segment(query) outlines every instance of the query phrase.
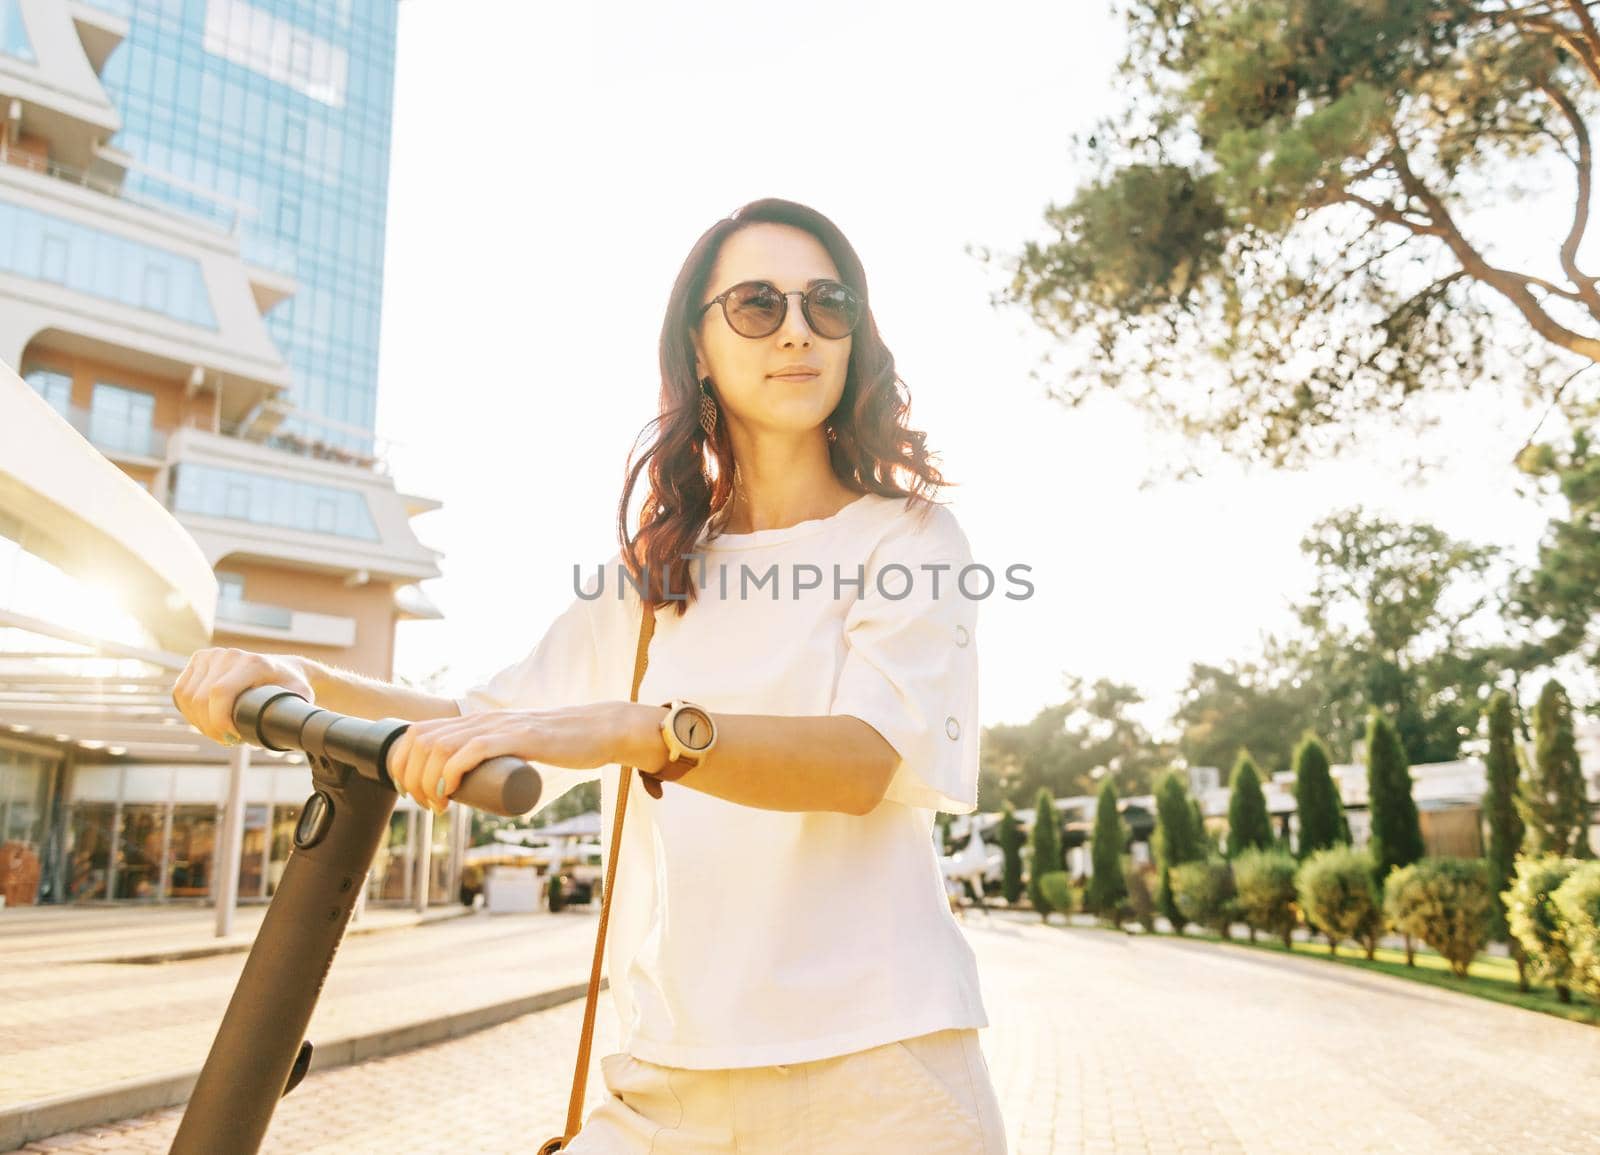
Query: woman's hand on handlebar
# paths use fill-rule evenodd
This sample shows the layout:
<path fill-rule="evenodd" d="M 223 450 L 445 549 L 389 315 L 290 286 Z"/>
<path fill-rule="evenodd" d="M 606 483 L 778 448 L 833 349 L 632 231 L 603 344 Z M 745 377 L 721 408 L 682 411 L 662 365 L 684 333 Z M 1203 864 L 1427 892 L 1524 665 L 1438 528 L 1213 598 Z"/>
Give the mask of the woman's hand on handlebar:
<path fill-rule="evenodd" d="M 225 745 L 237 744 L 240 739 L 233 724 L 233 710 L 238 697 L 257 685 L 277 685 L 301 695 L 310 703 L 315 698 L 302 659 L 294 656 L 263 654 L 229 648 L 211 647 L 196 651 L 177 680 L 172 693 L 172 700 L 184 717 L 203 735 Z"/>
<path fill-rule="evenodd" d="M 509 756 L 574 769 L 597 768 L 614 762 L 654 767 L 665 761 L 666 749 L 655 727 L 664 711 L 648 704 L 614 701 L 542 711 L 489 711 L 412 723 L 389 750 L 387 770 L 400 792 L 441 814 L 464 775 L 492 757 Z"/>

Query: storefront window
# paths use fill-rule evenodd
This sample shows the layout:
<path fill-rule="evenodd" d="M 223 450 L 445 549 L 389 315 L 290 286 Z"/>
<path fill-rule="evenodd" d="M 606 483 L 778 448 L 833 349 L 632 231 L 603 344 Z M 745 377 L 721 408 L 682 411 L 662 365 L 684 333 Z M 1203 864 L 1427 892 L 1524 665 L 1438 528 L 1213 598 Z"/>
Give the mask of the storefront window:
<path fill-rule="evenodd" d="M 457 897 L 451 890 L 451 853 L 454 841 L 453 837 L 454 819 L 453 813 L 448 812 L 444 815 L 436 816 L 432 824 L 432 849 L 430 865 L 429 903 L 438 904 L 457 901 Z"/>
<path fill-rule="evenodd" d="M 391 814 L 387 839 L 378 847 L 369 876 L 368 891 L 369 900 L 407 901 L 410 892 L 407 883 L 409 857 L 408 851 L 410 812 L 397 810 Z"/>
<path fill-rule="evenodd" d="M 120 848 L 114 897 L 119 898 L 153 899 L 159 896 L 159 887 L 162 871 L 163 832 L 165 807 L 156 805 L 128 805 L 123 808 L 121 828 L 118 844 Z"/>
<path fill-rule="evenodd" d="M 25 842 L 38 849 L 45 837 L 45 817 L 53 781 L 54 761 L 45 757 L 0 749 L 0 842 L 13 841 Z"/>
<path fill-rule="evenodd" d="M 66 896 L 69 901 L 82 901 L 106 898 L 111 860 L 115 807 L 111 803 L 98 804 L 81 804 L 73 808 L 71 819 L 71 849 L 68 862 Z"/>
<path fill-rule="evenodd" d="M 302 808 L 298 805 L 280 805 L 274 807 L 271 845 L 272 855 L 269 869 L 268 894 L 274 894 L 294 846 L 293 837 Z"/>
<path fill-rule="evenodd" d="M 174 808 L 168 871 L 167 894 L 174 898 L 203 898 L 209 895 L 214 872 L 216 838 L 218 826 L 216 807 L 181 805 Z"/>
<path fill-rule="evenodd" d="M 249 804 L 245 807 L 238 894 L 241 900 L 260 897 L 270 869 L 267 864 L 269 807 L 265 804 Z"/>

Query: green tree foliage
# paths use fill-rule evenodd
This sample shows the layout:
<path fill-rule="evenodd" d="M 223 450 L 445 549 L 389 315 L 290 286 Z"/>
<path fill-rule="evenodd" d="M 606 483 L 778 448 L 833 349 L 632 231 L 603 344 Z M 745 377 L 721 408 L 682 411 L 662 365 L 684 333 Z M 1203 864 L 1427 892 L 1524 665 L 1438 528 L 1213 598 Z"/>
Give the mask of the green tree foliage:
<path fill-rule="evenodd" d="M 1070 915 L 1074 909 L 1073 888 L 1070 875 L 1064 871 L 1050 871 L 1041 876 L 1039 883 L 1039 891 L 1044 903 L 1038 906 L 1043 919 L 1048 924 L 1048 913 L 1055 912 Z"/>
<path fill-rule="evenodd" d="M 1574 738 L 1570 703 L 1562 685 L 1553 678 L 1545 684 L 1534 712 L 1535 750 L 1533 762 L 1525 774 L 1515 801 L 1525 827 L 1525 851 L 1530 854 L 1552 854 L 1562 857 L 1588 857 L 1586 789 Z"/>
<path fill-rule="evenodd" d="M 1408 763 L 1394 727 L 1376 710 L 1370 716 L 1367 734 L 1369 804 L 1371 822 L 1369 846 L 1375 869 L 1374 881 L 1381 886 L 1393 867 L 1408 865 L 1422 857 L 1424 849 Z"/>
<path fill-rule="evenodd" d="M 1248 751 L 1241 751 L 1231 775 L 1231 788 L 1228 817 L 1227 854 L 1231 859 L 1246 849 L 1267 849 L 1274 841 L 1272 826 L 1258 772 Z"/>
<path fill-rule="evenodd" d="M 1301 550 L 1314 567 L 1315 586 L 1296 611 L 1307 640 L 1303 678 L 1320 689 L 1323 719 L 1337 730 L 1364 725 L 1363 713 L 1375 706 L 1392 718 L 1410 763 L 1456 760 L 1463 739 L 1477 729 L 1480 696 L 1513 658 L 1504 645 L 1469 644 L 1468 637 L 1489 627 L 1497 613 L 1489 577 L 1500 552 L 1454 539 L 1431 525 L 1401 523 L 1367 514 L 1359 505 L 1318 519 L 1301 543 Z"/>
<path fill-rule="evenodd" d="M 1226 766 L 1241 748 L 1249 748 L 1269 773 L 1288 769 L 1292 736 L 1315 724 L 1322 701 L 1321 685 L 1307 675 L 1298 647 L 1269 636 L 1260 659 L 1230 662 L 1224 666 L 1194 663 L 1173 720 L 1180 734 L 1178 748 L 1189 766 Z"/>
<path fill-rule="evenodd" d="M 1007 800 L 1003 806 L 999 826 L 998 839 L 1003 858 L 1002 894 L 1008 905 L 1016 905 L 1023 891 L 1021 846 L 1022 838 L 1014 807 Z"/>
<path fill-rule="evenodd" d="M 1030 900 L 1044 918 L 1052 907 L 1040 889 L 1039 880 L 1044 875 L 1062 870 L 1063 866 L 1060 819 L 1053 796 L 1048 789 L 1040 788 L 1035 801 L 1035 815 L 1032 833 L 1029 890 Z"/>
<path fill-rule="evenodd" d="M 1252 943 L 1258 931 L 1280 937 L 1286 950 L 1292 949 L 1292 933 L 1298 922 L 1297 893 L 1295 883 L 1297 864 L 1293 855 L 1279 850 L 1246 849 L 1233 859 L 1232 864 L 1239 913 L 1250 929 Z"/>
<path fill-rule="evenodd" d="M 1484 860 L 1438 857 L 1424 859 L 1391 872 L 1384 885 L 1384 915 L 1389 926 L 1410 938 L 1419 938 L 1449 962 L 1455 976 L 1466 978 L 1469 965 L 1488 939 L 1493 907 L 1488 866 Z M 1407 965 L 1415 965 L 1409 948 Z"/>
<path fill-rule="evenodd" d="M 1186 920 L 1208 928 L 1225 939 L 1230 937 L 1230 926 L 1238 913 L 1233 873 L 1228 863 L 1221 860 L 1182 863 L 1172 868 L 1170 883 L 1174 901 Z"/>
<path fill-rule="evenodd" d="M 1375 953 L 1377 929 L 1381 924 L 1382 898 L 1374 880 L 1375 866 L 1372 854 L 1343 845 L 1315 852 L 1300 867 L 1296 876 L 1297 903 L 1306 920 L 1329 937 L 1329 954 L 1335 953 L 1338 943 L 1347 939 L 1358 939 L 1364 943 L 1369 959 Z"/>
<path fill-rule="evenodd" d="M 1337 786 L 1333 778 L 1326 748 L 1314 734 L 1307 733 L 1294 753 L 1295 793 L 1298 827 L 1297 857 L 1304 859 L 1317 850 L 1350 841 L 1348 828 Z"/>
<path fill-rule="evenodd" d="M 1159 869 L 1159 883 L 1156 896 L 1156 908 L 1169 922 L 1175 932 L 1181 934 L 1188 920 L 1175 901 L 1171 878 L 1173 868 L 1184 863 L 1200 860 L 1205 853 L 1204 842 L 1193 801 L 1189 796 L 1184 776 L 1176 771 L 1169 771 L 1158 781 L 1155 793 L 1156 809 L 1156 828 L 1152 837 L 1152 849 L 1156 856 Z"/>
<path fill-rule="evenodd" d="M 1121 864 L 1122 852 L 1127 841 L 1127 831 L 1118 813 L 1116 789 L 1109 778 L 1103 782 L 1098 795 L 1095 825 L 1092 836 L 1091 854 L 1092 872 L 1086 890 L 1086 909 L 1113 923 L 1118 922 L 1119 909 L 1128 894 Z"/>
<path fill-rule="evenodd" d="M 1573 976 L 1572 943 L 1568 936 L 1567 922 L 1553 900 L 1554 893 L 1579 866 L 1577 860 L 1550 855 L 1518 857 L 1512 885 L 1504 896 L 1510 930 L 1520 944 L 1536 977 L 1552 983 L 1561 1002 L 1570 1004 Z"/>
<path fill-rule="evenodd" d="M 1490 698 L 1487 709 L 1488 747 L 1485 757 L 1486 777 L 1483 811 L 1489 830 L 1486 861 L 1493 904 L 1491 916 L 1491 937 L 1503 941 L 1508 935 L 1505 906 L 1501 894 L 1509 887 L 1514 871 L 1514 860 L 1524 840 L 1524 825 L 1514 803 L 1518 790 L 1519 762 L 1516 748 L 1512 698 L 1506 691 L 1496 691 Z"/>
<path fill-rule="evenodd" d="M 1569 945 L 1573 983 L 1592 998 L 1600 999 L 1600 863 L 1590 861 L 1577 866 L 1550 896 L 1563 925 L 1565 938 Z"/>
<path fill-rule="evenodd" d="M 1076 141 L 1088 177 L 1067 202 L 1044 210 L 1050 236 L 1003 260 L 1010 279 L 1000 299 L 1026 309 L 1038 325 L 1089 356 L 1052 389 L 1066 405 L 1114 388 L 1172 427 L 1243 457 L 1284 465 L 1353 444 L 1374 424 L 1423 426 L 1428 406 L 1407 403 L 1493 379 L 1545 394 L 1577 364 L 1600 360 L 1600 287 L 1579 255 L 1589 213 L 1592 155 L 1585 117 L 1600 86 L 1600 34 L 1585 3 L 1514 4 L 1493 0 L 1288 0 L 1249 4 L 1199 0 L 1123 0 L 1128 42 L 1119 74 L 1126 89 L 1115 112 Z M 1544 188 L 1543 213 L 1566 213 L 1571 226 L 1545 250 L 1483 228 L 1472 211 L 1494 208 Z M 1545 166 L 1552 162 L 1573 176 L 1551 188 Z"/>
<path fill-rule="evenodd" d="M 1168 771 L 1159 781 L 1156 791 L 1156 827 L 1151 844 L 1159 862 L 1168 867 L 1202 858 L 1204 853 L 1202 838 L 1195 824 L 1194 812 L 1184 776 L 1176 771 Z"/>
<path fill-rule="evenodd" d="M 1156 899 L 1151 890 L 1150 883 L 1151 870 L 1148 865 L 1141 867 L 1135 866 L 1125 857 L 1123 865 L 1129 896 L 1129 903 L 1133 917 L 1147 933 L 1154 933 L 1156 929 L 1155 919 L 1157 911 Z"/>
<path fill-rule="evenodd" d="M 1146 794 L 1157 771 L 1171 762 L 1175 749 L 1154 739 L 1129 711 L 1143 700 L 1133 687 L 1102 679 L 1089 684 L 1080 678 L 1069 678 L 1066 700 L 1043 709 L 1029 723 L 985 727 L 979 792 L 981 796 L 1008 799 L 1021 808 L 1044 787 L 1059 798 L 1088 794 L 1095 788 L 1094 772 L 1103 767 L 1111 772 L 1122 794 Z"/>

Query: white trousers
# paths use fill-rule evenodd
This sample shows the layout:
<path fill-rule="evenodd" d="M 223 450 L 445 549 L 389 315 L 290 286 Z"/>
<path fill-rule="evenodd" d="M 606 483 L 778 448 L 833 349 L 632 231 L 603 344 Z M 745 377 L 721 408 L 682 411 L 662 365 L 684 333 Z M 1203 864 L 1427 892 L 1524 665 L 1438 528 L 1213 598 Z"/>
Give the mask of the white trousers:
<path fill-rule="evenodd" d="M 886 1155 L 1006 1155 L 1006 1137 L 997 1099 L 975 1028 L 945 1030 L 823 1060 L 783 1066 L 706 1070 L 663 1067 L 620 1052 L 603 1056 L 599 1062 L 610 1096 L 592 1111 L 563 1155 Z"/>

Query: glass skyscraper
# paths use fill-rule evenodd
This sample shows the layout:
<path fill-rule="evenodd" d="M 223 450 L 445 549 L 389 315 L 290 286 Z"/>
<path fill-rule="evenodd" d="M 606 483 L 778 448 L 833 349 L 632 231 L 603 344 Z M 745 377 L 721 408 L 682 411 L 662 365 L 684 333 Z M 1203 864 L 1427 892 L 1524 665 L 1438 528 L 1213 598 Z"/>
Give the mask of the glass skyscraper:
<path fill-rule="evenodd" d="M 164 202 L 235 228 L 244 258 L 293 277 L 298 289 L 266 314 L 268 330 L 292 369 L 291 413 L 278 429 L 361 453 L 372 454 L 398 0 L 93 0 L 129 20 L 128 37 L 107 59 L 101 78 L 124 122 L 110 144 L 132 157 L 123 188 L 133 199 Z"/>
<path fill-rule="evenodd" d="M 13 902 L 218 899 L 218 840 L 240 849 L 236 895 L 261 901 L 273 893 L 310 780 L 303 759 L 263 751 L 241 785 L 242 810 L 223 806 L 229 753 L 185 724 L 172 704 L 171 687 L 187 655 L 206 644 L 306 656 L 381 679 L 392 679 L 398 622 L 442 617 L 418 584 L 439 577 L 439 554 L 418 540 L 410 521 L 439 503 L 397 490 L 374 434 L 397 0 L 0 0 L 0 439 L 11 436 L 0 456 L 0 841 L 25 844 L 38 871 L 37 891 Z M 371 898 L 426 903 L 452 894 L 461 815 L 443 823 L 403 802 L 369 881 Z"/>

